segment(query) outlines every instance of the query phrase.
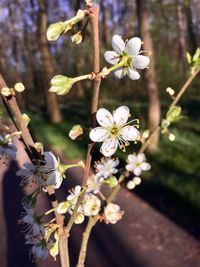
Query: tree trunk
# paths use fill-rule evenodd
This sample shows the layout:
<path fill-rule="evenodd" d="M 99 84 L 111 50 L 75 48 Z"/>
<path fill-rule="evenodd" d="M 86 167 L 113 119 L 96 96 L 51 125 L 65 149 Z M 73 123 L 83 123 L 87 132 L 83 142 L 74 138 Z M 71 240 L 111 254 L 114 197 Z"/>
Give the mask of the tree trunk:
<path fill-rule="evenodd" d="M 58 103 L 58 100 L 56 95 L 52 93 L 49 93 L 48 89 L 50 88 L 50 82 L 51 78 L 55 75 L 55 64 L 50 52 L 49 46 L 48 42 L 46 38 L 47 23 L 48 19 L 47 12 L 47 0 L 38 0 L 39 9 L 38 14 L 38 31 L 37 29 L 38 37 L 38 42 L 43 72 L 44 82 L 44 88 L 45 92 L 47 109 L 50 120 L 53 123 L 58 123 L 62 121 L 62 118 Z"/>
<path fill-rule="evenodd" d="M 140 34 L 142 39 L 144 43 L 143 46 L 143 50 L 146 51 L 150 51 L 152 52 L 150 64 L 150 68 L 145 72 L 145 76 L 147 83 L 147 91 L 149 100 L 148 117 L 148 125 L 150 130 L 152 131 L 159 125 L 160 121 L 160 105 L 158 87 L 156 76 L 155 62 L 154 55 L 153 42 L 150 29 L 149 16 L 149 12 L 147 4 L 147 1 L 143 0 L 137 0 L 137 7 L 139 22 L 140 30 Z M 156 152 L 158 149 L 159 137 L 159 133 L 157 133 L 152 140 L 151 144 L 147 147 L 150 152 Z"/>
<path fill-rule="evenodd" d="M 186 40 L 185 38 L 186 24 L 184 12 L 184 7 L 183 0 L 176 0 L 176 6 L 177 22 L 178 40 L 178 56 L 179 60 L 181 60 L 183 64 L 183 71 L 186 67 Z"/>

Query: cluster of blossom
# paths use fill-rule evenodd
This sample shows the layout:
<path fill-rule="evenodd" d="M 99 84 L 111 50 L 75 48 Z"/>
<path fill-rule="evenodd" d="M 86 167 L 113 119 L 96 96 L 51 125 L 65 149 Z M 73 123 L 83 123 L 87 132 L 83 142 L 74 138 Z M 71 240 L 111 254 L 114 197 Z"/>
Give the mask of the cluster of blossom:
<path fill-rule="evenodd" d="M 40 216 L 35 213 L 33 209 L 29 208 L 29 209 L 24 207 L 24 211 L 21 216 L 19 223 L 23 224 L 24 228 L 26 244 L 31 246 L 30 251 L 34 259 L 45 259 L 47 258 L 49 254 L 54 257 L 58 254 L 58 244 L 57 225 L 55 228 L 55 224 L 44 224 L 42 221 L 43 216 Z"/>
<path fill-rule="evenodd" d="M 34 258 L 41 259 L 45 259 L 49 254 L 54 257 L 58 254 L 58 244 L 57 225 L 52 223 L 46 223 L 42 222 L 43 216 L 37 215 L 34 211 L 37 201 L 37 196 L 42 189 L 46 192 L 46 187 L 50 186 L 57 190 L 60 187 L 62 182 L 65 177 L 65 173 L 66 169 L 76 166 L 82 166 L 82 163 L 75 164 L 71 165 L 65 165 L 61 164 L 59 158 L 58 160 L 52 152 L 44 152 L 42 155 L 42 159 L 33 161 L 35 163 L 25 162 L 22 169 L 18 170 L 17 175 L 22 177 L 21 185 L 25 186 L 31 183 L 34 185 L 31 192 L 25 194 L 22 200 L 22 203 L 24 210 L 21 217 L 20 223 L 25 224 L 25 234 L 26 244 L 31 245 L 30 251 Z"/>
<path fill-rule="evenodd" d="M 102 206 L 101 200 L 94 194 L 92 193 L 86 193 L 83 201 L 79 207 L 78 210 L 78 215 L 75 221 L 76 224 L 81 224 L 84 220 L 85 216 L 88 217 L 95 216 L 100 213 L 102 213 L 101 215 L 106 223 L 109 223 L 114 224 L 122 218 L 123 213 L 120 209 L 119 205 L 112 203 L 108 203 L 104 208 L 103 213 L 101 212 Z M 61 202 L 58 207 L 58 213 L 62 213 L 62 214 L 67 212 L 70 214 L 72 214 L 78 199 L 78 197 L 81 193 L 81 186 L 77 185 L 74 189 L 72 189 L 65 202 Z"/>
<path fill-rule="evenodd" d="M 17 149 L 16 147 L 12 142 L 12 140 L 11 135 L 8 134 L 4 136 L 2 135 L 0 135 L 0 154 L 1 154 L 3 158 L 7 159 L 10 158 L 15 159 L 16 157 L 16 153 Z"/>
<path fill-rule="evenodd" d="M 146 158 L 144 153 L 141 153 L 137 155 L 138 154 L 134 154 L 136 153 L 128 155 L 127 160 L 127 165 L 125 166 L 126 170 L 135 175 L 127 184 L 127 188 L 129 189 L 133 189 L 138 185 L 141 183 L 141 178 L 139 177 L 142 173 L 144 171 L 148 171 L 151 169 L 151 165 L 150 164 L 146 162 Z"/>

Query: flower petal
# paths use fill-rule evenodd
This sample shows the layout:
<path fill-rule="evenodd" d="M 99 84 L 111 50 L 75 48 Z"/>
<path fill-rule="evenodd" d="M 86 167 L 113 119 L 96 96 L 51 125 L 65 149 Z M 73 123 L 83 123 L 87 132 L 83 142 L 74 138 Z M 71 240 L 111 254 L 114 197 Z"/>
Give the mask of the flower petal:
<path fill-rule="evenodd" d="M 107 51 L 104 53 L 104 57 L 107 62 L 113 65 L 114 65 L 119 62 L 119 57 L 117 53 L 113 51 Z"/>
<path fill-rule="evenodd" d="M 133 126 L 128 125 L 128 126 L 123 127 L 122 132 L 121 134 L 123 139 L 129 141 L 133 141 L 137 140 L 140 135 L 139 131 Z"/>
<path fill-rule="evenodd" d="M 125 50 L 126 51 L 128 55 L 132 56 L 136 56 L 138 53 L 139 55 L 139 53 L 141 46 L 141 39 L 139 37 L 135 37 L 133 38 L 132 38 L 128 41 L 126 45 Z"/>
<path fill-rule="evenodd" d="M 151 165 L 148 163 L 145 162 L 141 164 L 141 169 L 145 171 L 147 171 L 151 169 Z"/>
<path fill-rule="evenodd" d="M 56 168 L 58 166 L 58 162 L 56 158 L 52 152 L 44 152 L 45 160 L 46 163 L 51 166 Z"/>
<path fill-rule="evenodd" d="M 112 39 L 111 43 L 114 51 L 119 54 L 121 54 L 125 49 L 125 44 L 121 37 L 120 36 L 116 34 L 116 35 L 113 36 Z"/>
<path fill-rule="evenodd" d="M 99 124 L 103 127 L 108 127 L 112 125 L 113 123 L 113 117 L 111 113 L 106 109 L 105 108 L 101 108 L 97 111 L 96 118 Z"/>
<path fill-rule="evenodd" d="M 141 167 L 136 167 L 133 171 L 136 176 L 139 176 L 141 173 L 142 172 Z"/>
<path fill-rule="evenodd" d="M 137 155 L 137 162 L 141 163 L 147 160 L 146 159 L 146 158 L 144 153 L 141 153 Z"/>
<path fill-rule="evenodd" d="M 101 127 L 97 127 L 93 129 L 92 129 L 89 135 L 91 140 L 94 142 L 101 142 L 105 140 L 108 136 L 109 134 L 107 129 Z"/>
<path fill-rule="evenodd" d="M 135 70 L 130 68 L 128 70 L 128 77 L 132 80 L 138 80 L 140 78 L 140 74 Z"/>
<path fill-rule="evenodd" d="M 123 78 L 126 74 L 127 72 L 125 68 L 120 68 L 114 71 L 114 76 L 118 79 L 119 79 Z"/>
<path fill-rule="evenodd" d="M 105 157 L 108 157 L 112 155 L 116 152 L 118 145 L 118 140 L 114 138 L 107 138 L 103 144 L 102 145 L 100 151 Z"/>
<path fill-rule="evenodd" d="M 125 167 L 127 171 L 133 171 L 134 167 L 132 164 L 127 164 Z"/>
<path fill-rule="evenodd" d="M 113 117 L 114 121 L 117 125 L 122 125 L 126 124 L 127 121 L 129 117 L 130 111 L 128 107 L 126 106 L 120 106 L 120 107 L 116 109 L 113 113 Z"/>
<path fill-rule="evenodd" d="M 60 173 L 56 172 L 52 172 L 49 176 L 47 180 L 46 181 L 46 185 L 53 185 L 54 187 L 54 188 L 58 189 L 60 186 L 62 182 L 62 175 L 61 177 Z"/>
<path fill-rule="evenodd" d="M 133 61 L 132 66 L 137 69 L 142 69 L 146 68 L 149 64 L 150 60 L 149 57 L 141 55 L 138 55 L 134 57 Z"/>

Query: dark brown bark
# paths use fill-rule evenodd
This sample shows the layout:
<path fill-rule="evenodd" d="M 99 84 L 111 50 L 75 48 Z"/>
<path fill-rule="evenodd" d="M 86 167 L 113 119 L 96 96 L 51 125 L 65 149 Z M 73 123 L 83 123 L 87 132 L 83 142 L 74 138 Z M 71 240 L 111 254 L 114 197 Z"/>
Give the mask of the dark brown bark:
<path fill-rule="evenodd" d="M 49 93 L 50 82 L 51 78 L 55 75 L 55 63 L 50 52 L 48 40 L 46 38 L 47 23 L 48 19 L 47 12 L 47 5 L 48 1 L 46 0 L 38 0 L 39 9 L 38 14 L 38 44 L 41 57 L 41 61 L 42 65 L 44 81 L 44 88 L 45 92 L 47 109 L 49 117 L 52 123 L 58 123 L 62 121 L 62 117 L 59 108 L 57 96 L 55 94 Z"/>
<path fill-rule="evenodd" d="M 160 121 L 160 105 L 158 87 L 156 76 L 156 72 L 154 55 L 154 51 L 153 42 L 150 29 L 149 16 L 149 12 L 147 4 L 147 1 L 143 0 L 137 0 L 137 7 L 140 29 L 140 34 L 142 39 L 144 43 L 143 46 L 143 50 L 146 51 L 151 51 L 152 55 L 151 54 L 150 68 L 145 72 L 145 76 L 147 83 L 147 91 L 149 100 L 148 117 L 148 125 L 150 130 L 152 131 L 159 125 Z M 154 138 L 152 138 L 151 142 L 148 147 L 149 152 L 154 152 L 158 150 L 159 134 L 159 132 L 154 135 Z"/>

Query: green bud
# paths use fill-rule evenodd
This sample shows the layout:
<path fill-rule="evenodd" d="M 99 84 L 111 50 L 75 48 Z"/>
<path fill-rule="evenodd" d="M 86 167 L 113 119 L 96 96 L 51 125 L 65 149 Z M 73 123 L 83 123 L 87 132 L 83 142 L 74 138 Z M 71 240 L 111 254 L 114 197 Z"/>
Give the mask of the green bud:
<path fill-rule="evenodd" d="M 81 126 L 79 125 L 74 125 L 70 131 L 69 133 L 69 137 L 73 140 L 75 140 L 82 135 L 83 135 L 83 130 Z"/>
<path fill-rule="evenodd" d="M 117 186 L 118 185 L 118 181 L 116 177 L 114 176 L 110 176 L 110 177 L 104 180 L 103 183 L 107 185 L 111 188 L 113 188 Z"/>
<path fill-rule="evenodd" d="M 64 95 L 68 93 L 74 83 L 74 79 L 72 78 L 67 77 L 62 75 L 56 75 L 56 77 L 55 75 L 51 81 L 51 88 L 48 90 L 51 92 L 53 92 L 59 95 Z"/>
<path fill-rule="evenodd" d="M 72 202 L 68 200 L 60 203 L 59 204 L 57 210 L 58 213 L 62 214 L 66 213 L 72 204 Z"/>
<path fill-rule="evenodd" d="M 15 91 L 19 92 L 23 92 L 25 89 L 24 85 L 21 83 L 16 83 L 14 87 Z"/>
<path fill-rule="evenodd" d="M 30 121 L 30 117 L 26 114 L 24 112 L 22 116 L 24 121 L 25 121 L 26 125 L 26 127 L 29 123 Z"/>
<path fill-rule="evenodd" d="M 170 126 L 171 122 L 166 119 L 162 119 L 161 126 L 163 128 L 168 128 Z"/>
<path fill-rule="evenodd" d="M 66 26 L 64 22 L 57 22 L 53 24 L 52 24 L 48 27 L 46 35 L 48 40 L 51 41 L 55 41 L 62 35 L 66 28 Z"/>
<path fill-rule="evenodd" d="M 166 119 L 170 122 L 174 122 L 180 119 L 181 115 L 181 107 L 177 106 L 174 106 L 170 108 L 166 115 Z"/>
<path fill-rule="evenodd" d="M 81 31 L 78 31 L 78 32 L 74 34 L 71 38 L 72 42 L 76 44 L 78 44 L 82 43 L 83 39 L 83 36 Z"/>
<path fill-rule="evenodd" d="M 43 149 L 43 144 L 39 142 L 36 142 L 35 145 L 36 150 L 40 153 L 43 154 L 44 148 Z"/>

